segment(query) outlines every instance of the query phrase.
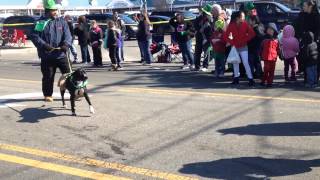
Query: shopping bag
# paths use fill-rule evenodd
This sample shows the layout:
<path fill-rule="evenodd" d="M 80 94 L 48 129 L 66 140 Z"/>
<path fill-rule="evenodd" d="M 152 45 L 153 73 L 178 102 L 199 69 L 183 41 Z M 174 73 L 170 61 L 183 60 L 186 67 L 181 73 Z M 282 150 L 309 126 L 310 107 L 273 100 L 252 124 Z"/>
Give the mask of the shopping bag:
<path fill-rule="evenodd" d="M 231 49 L 231 50 L 227 58 L 227 63 L 236 64 L 240 64 L 241 62 L 241 60 L 238 52 L 236 48 L 233 46 Z"/>

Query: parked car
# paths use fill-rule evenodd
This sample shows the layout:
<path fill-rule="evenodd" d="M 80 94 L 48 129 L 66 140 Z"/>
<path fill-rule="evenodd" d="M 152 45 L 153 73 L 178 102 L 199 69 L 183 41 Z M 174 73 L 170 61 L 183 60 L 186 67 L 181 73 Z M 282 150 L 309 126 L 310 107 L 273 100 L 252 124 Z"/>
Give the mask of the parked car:
<path fill-rule="evenodd" d="M 152 33 L 161 35 L 170 34 L 174 31 L 173 27 L 169 25 L 169 23 L 170 17 L 165 16 L 151 15 L 150 17 L 149 15 L 150 22 L 156 24 L 153 24 L 153 28 Z M 157 24 L 158 23 L 160 24 Z"/>
<path fill-rule="evenodd" d="M 3 24 L 13 24 L 28 23 L 32 23 L 28 25 L 18 26 L 7 26 L 2 28 L 4 29 L 8 29 L 9 33 L 12 33 L 14 29 L 18 30 L 22 30 L 27 36 L 28 37 L 29 37 L 34 27 L 34 23 L 40 18 L 37 16 L 10 16 L 4 20 Z"/>
<path fill-rule="evenodd" d="M 119 14 L 119 17 L 124 21 L 126 28 L 125 36 L 125 40 L 128 40 L 136 37 L 136 33 L 138 29 L 137 25 L 139 25 L 135 21 L 126 15 L 122 14 Z M 96 20 L 96 21 L 101 24 L 99 25 L 102 29 L 104 32 L 106 28 L 107 30 L 107 21 L 112 20 L 113 14 L 111 13 L 107 13 L 103 14 L 92 14 L 86 15 L 87 20 Z"/>
<path fill-rule="evenodd" d="M 273 22 L 277 24 L 278 28 L 283 28 L 284 26 L 288 24 L 292 24 L 298 16 L 299 15 L 299 11 L 295 11 L 280 3 L 276 2 L 266 1 L 257 2 L 259 1 L 253 3 L 255 4 L 256 9 L 260 19 L 263 24 L 267 24 L 271 22 Z"/>
<path fill-rule="evenodd" d="M 154 15 L 161 16 L 165 16 L 170 18 L 174 17 L 177 13 L 183 14 L 186 19 L 195 19 L 196 17 L 196 15 L 190 11 L 153 11 L 151 14 L 151 16 L 156 16 Z"/>

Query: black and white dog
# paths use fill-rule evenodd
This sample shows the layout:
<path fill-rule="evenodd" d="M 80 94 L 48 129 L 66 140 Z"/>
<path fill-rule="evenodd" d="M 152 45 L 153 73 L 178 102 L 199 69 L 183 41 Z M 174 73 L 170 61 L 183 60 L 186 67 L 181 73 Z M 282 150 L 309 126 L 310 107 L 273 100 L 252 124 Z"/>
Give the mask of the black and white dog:
<path fill-rule="evenodd" d="M 76 117 L 75 108 L 75 100 L 81 97 L 85 97 L 86 100 L 89 105 L 89 107 L 90 113 L 94 113 L 94 109 L 91 103 L 90 99 L 88 95 L 87 86 L 88 79 L 87 74 L 84 69 L 80 68 L 70 74 L 64 75 L 59 79 L 58 86 L 60 87 L 60 91 L 62 99 L 62 103 L 65 108 L 67 107 L 65 103 L 64 95 L 66 90 L 68 90 L 70 94 L 71 107 L 72 115 Z"/>

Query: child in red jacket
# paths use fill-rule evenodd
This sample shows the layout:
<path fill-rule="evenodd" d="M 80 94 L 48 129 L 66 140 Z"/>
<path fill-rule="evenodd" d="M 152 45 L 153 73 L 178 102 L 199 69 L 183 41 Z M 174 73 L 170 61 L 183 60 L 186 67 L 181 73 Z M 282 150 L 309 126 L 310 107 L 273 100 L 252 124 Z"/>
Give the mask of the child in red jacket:
<path fill-rule="evenodd" d="M 267 87 L 272 87 L 272 85 L 274 77 L 275 68 L 279 50 L 279 43 L 277 38 L 278 32 L 276 25 L 273 23 L 269 23 L 266 31 L 266 35 L 261 45 L 261 58 L 264 62 L 264 73 L 261 84 L 263 86 L 265 86 L 265 82 L 267 81 Z"/>

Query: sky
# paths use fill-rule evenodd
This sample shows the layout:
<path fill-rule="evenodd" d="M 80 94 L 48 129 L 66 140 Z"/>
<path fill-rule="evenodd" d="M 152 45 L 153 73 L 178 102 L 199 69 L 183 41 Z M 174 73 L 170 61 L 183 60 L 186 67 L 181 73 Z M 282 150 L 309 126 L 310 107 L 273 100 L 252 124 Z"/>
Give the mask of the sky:
<path fill-rule="evenodd" d="M 0 0 L 0 5 L 26 5 L 28 2 L 28 0 Z M 69 6 L 87 6 L 88 4 L 88 0 L 69 0 Z M 98 1 L 98 5 L 104 5 L 107 0 L 96 0 Z"/>

